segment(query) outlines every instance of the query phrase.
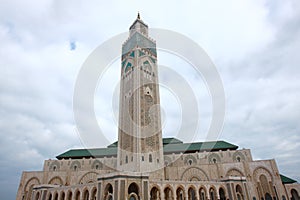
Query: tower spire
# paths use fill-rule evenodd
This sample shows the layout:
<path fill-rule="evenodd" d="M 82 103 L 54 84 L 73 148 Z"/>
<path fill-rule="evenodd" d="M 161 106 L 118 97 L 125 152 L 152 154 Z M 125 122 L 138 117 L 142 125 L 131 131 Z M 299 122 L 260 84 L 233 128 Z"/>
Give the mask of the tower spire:
<path fill-rule="evenodd" d="M 137 19 L 140 19 L 140 13 L 138 11 Z"/>

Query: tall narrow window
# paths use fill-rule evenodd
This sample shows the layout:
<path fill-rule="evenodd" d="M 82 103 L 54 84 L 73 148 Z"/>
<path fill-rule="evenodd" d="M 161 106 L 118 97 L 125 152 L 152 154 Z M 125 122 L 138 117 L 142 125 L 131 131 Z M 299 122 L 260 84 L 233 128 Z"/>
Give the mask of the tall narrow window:
<path fill-rule="evenodd" d="M 149 162 L 152 162 L 152 156 L 153 155 L 149 154 Z"/>
<path fill-rule="evenodd" d="M 126 155 L 125 159 L 125 163 L 128 163 L 128 156 Z"/>

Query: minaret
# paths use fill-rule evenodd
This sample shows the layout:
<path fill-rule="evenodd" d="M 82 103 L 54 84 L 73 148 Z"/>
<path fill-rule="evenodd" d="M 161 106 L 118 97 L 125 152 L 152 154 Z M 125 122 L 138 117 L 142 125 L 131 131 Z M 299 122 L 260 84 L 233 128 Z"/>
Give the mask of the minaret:
<path fill-rule="evenodd" d="M 121 71 L 120 98 L 119 126 L 118 141 L 118 162 L 117 166 L 120 171 L 135 172 L 151 172 L 163 167 L 163 152 L 162 139 L 161 124 L 160 101 L 158 79 L 157 59 L 156 42 L 148 36 L 148 27 L 140 18 L 139 13 L 137 18 L 131 26 L 129 30 L 129 37 L 122 46 Z"/>

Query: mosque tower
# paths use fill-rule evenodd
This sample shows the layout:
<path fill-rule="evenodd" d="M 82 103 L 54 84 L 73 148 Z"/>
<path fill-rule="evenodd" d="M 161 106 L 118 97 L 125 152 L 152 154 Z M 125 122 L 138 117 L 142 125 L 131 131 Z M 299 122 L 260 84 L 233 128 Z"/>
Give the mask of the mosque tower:
<path fill-rule="evenodd" d="M 148 36 L 148 26 L 143 22 L 138 14 L 137 18 L 129 29 L 129 37 L 124 43 L 122 47 L 121 70 L 120 95 L 119 129 L 118 136 L 118 156 L 117 165 L 119 171 L 136 172 L 152 172 L 163 167 L 163 150 L 162 139 L 161 122 L 160 101 L 158 75 L 157 58 L 156 42 Z"/>

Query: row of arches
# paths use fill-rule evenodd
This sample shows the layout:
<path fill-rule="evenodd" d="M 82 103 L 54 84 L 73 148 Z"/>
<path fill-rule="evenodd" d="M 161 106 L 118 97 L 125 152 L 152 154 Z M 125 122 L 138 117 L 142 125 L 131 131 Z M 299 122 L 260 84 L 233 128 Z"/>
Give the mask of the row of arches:
<path fill-rule="evenodd" d="M 97 179 L 97 177 L 99 174 L 95 172 L 87 172 L 79 179 L 78 184 L 83 184 L 96 183 Z M 53 176 L 48 182 L 48 184 L 54 185 L 69 185 L 67 183 L 65 184 L 64 183 L 63 179 L 59 176 Z M 39 185 L 40 183 L 39 179 L 37 178 L 31 178 L 26 184 L 25 190 L 30 187 L 31 186 L 35 185 Z M 27 185 L 31 185 L 28 188 L 27 186 Z"/>
<path fill-rule="evenodd" d="M 185 155 L 180 159 L 184 160 L 184 164 L 187 165 L 196 165 L 198 164 L 199 156 L 194 154 L 187 154 L 189 155 Z M 222 160 L 222 156 L 221 156 L 217 153 L 212 153 L 207 156 L 207 160 L 209 164 L 213 164 L 217 163 L 228 162 L 227 159 L 224 161 Z M 246 160 L 246 157 L 243 152 L 237 151 L 231 156 L 233 162 L 241 162 Z M 178 158 L 177 159 L 173 158 L 173 159 L 169 156 L 164 156 L 165 166 L 167 166 L 175 162 Z"/>
<path fill-rule="evenodd" d="M 88 188 L 84 188 L 83 190 L 76 189 L 75 191 L 70 190 L 64 191 L 55 191 L 57 190 L 51 191 L 51 190 L 46 193 L 46 200 L 96 200 L 97 198 L 97 189 L 98 188 L 94 187 L 89 190 Z M 34 194 L 34 200 L 41 200 L 43 195 L 43 192 L 47 192 L 45 191 L 36 191 Z"/>
<path fill-rule="evenodd" d="M 91 165 L 91 169 L 96 170 L 100 170 L 104 168 L 104 164 L 99 160 L 95 160 L 89 165 Z M 81 169 L 81 163 L 77 160 L 73 161 L 68 165 L 70 165 L 69 169 L 73 171 L 77 171 Z M 60 162 L 56 160 L 51 163 L 49 167 L 49 171 L 58 171 L 60 170 L 60 166 L 61 166 Z"/>
<path fill-rule="evenodd" d="M 193 186 L 189 186 L 186 190 L 182 185 L 180 185 L 175 188 L 170 187 L 172 186 L 166 186 L 166 187 L 162 189 L 158 186 L 156 185 L 151 188 L 150 193 L 150 200 L 162 200 L 160 199 L 169 200 L 199 200 L 208 200 L 206 199 L 215 200 L 225 200 L 229 198 L 228 194 L 223 186 L 220 186 L 218 189 L 213 186 L 209 187 L 209 189 L 205 188 L 207 187 L 202 186 L 198 189 Z M 236 185 L 235 190 L 235 195 L 237 200 L 243 200 L 245 199 L 245 195 L 241 186 L 240 185 Z"/>
<path fill-rule="evenodd" d="M 136 183 L 132 182 L 134 183 L 131 183 L 128 187 L 127 193 L 128 197 L 129 200 L 136 200 L 140 199 L 139 196 L 140 194 L 139 187 Z M 113 196 L 114 192 L 113 187 L 109 182 L 105 187 L 104 192 L 104 199 L 107 200 L 113 200 Z"/>

